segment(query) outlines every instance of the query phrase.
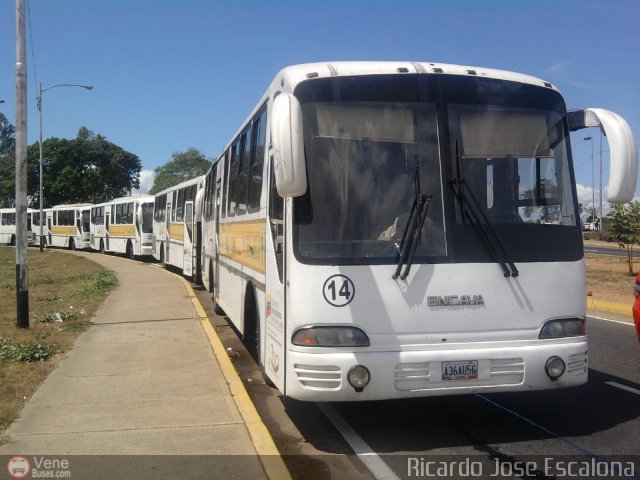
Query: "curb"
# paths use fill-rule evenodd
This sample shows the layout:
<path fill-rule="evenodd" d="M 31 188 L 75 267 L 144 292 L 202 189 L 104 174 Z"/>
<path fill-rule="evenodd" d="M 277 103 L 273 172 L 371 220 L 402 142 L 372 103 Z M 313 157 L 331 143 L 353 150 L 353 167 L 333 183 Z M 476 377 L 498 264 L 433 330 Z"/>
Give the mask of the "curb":
<path fill-rule="evenodd" d="M 180 275 L 163 269 L 168 273 L 180 278 L 184 285 L 195 309 L 196 313 L 205 332 L 227 383 L 232 397 L 243 419 L 264 470 L 269 479 L 276 479 L 291 480 L 291 476 L 268 430 L 257 411 L 233 365 L 230 360 L 224 347 L 208 319 L 207 315 L 188 281 Z"/>
<path fill-rule="evenodd" d="M 587 298 L 587 310 L 593 310 L 604 311 L 614 313 L 632 316 L 632 306 L 623 304 L 599 300 L 592 298 Z"/>

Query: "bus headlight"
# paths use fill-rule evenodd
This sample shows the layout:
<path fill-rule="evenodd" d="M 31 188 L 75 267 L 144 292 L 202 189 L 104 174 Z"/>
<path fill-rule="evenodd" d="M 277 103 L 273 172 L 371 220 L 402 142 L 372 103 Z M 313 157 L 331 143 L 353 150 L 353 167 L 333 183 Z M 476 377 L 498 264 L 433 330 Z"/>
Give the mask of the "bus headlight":
<path fill-rule="evenodd" d="M 348 373 L 347 378 L 349 383 L 357 392 L 361 392 L 368 384 L 370 380 L 370 372 L 365 366 L 361 365 L 356 365 L 351 368 Z"/>
<path fill-rule="evenodd" d="M 312 327 L 303 327 L 294 332 L 292 339 L 292 344 L 299 346 L 334 347 L 365 347 L 371 345 L 367 336 L 360 328 L 348 326 L 314 326 Z"/>
<path fill-rule="evenodd" d="M 548 376 L 554 381 L 564 374 L 566 367 L 564 361 L 559 357 L 555 356 L 548 359 L 545 366 L 545 371 Z"/>
<path fill-rule="evenodd" d="M 577 318 L 571 318 L 567 319 L 552 320 L 545 323 L 540 332 L 539 339 L 548 339 L 570 337 L 582 336 L 586 335 L 585 319 Z"/>

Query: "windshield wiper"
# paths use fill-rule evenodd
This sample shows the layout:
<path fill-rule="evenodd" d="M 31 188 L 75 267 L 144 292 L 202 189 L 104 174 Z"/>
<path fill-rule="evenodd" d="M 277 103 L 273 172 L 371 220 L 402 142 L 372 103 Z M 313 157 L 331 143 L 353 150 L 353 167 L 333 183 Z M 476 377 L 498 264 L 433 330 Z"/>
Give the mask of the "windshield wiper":
<path fill-rule="evenodd" d="M 456 196 L 461 204 L 463 213 L 467 213 L 468 219 L 469 217 L 482 233 L 489 244 L 505 277 L 515 277 L 519 276 L 518 269 L 509 257 L 503 245 L 492 226 L 488 218 L 470 189 L 465 188 L 466 184 L 462 170 L 461 157 L 459 151 L 458 143 L 456 142 L 457 177 L 450 182 Z"/>
<path fill-rule="evenodd" d="M 418 159 L 416 157 L 415 178 L 415 187 L 416 193 L 403 235 L 399 247 L 400 257 L 394 275 L 391 277 L 395 280 L 399 277 L 404 281 L 409 274 L 415 252 L 420 241 L 421 235 L 426 219 L 432 196 L 420 193 L 421 188 L 420 181 L 420 172 Z M 402 266 L 406 264 L 405 268 L 401 275 Z"/>

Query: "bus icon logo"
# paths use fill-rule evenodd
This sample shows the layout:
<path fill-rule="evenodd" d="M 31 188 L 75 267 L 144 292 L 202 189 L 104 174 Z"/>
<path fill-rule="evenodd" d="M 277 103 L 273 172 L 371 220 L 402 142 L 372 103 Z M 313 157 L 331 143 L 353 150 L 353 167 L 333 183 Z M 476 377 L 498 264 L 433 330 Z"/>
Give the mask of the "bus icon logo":
<path fill-rule="evenodd" d="M 7 465 L 7 470 L 9 474 L 12 478 L 21 479 L 27 477 L 30 471 L 30 466 L 29 462 L 25 457 L 19 456 L 15 456 L 10 458 Z"/>

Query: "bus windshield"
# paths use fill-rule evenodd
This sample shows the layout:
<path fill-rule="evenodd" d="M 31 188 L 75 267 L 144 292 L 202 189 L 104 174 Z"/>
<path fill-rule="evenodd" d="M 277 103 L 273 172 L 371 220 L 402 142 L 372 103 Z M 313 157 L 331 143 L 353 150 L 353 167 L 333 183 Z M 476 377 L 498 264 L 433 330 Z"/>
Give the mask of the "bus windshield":
<path fill-rule="evenodd" d="M 352 77 L 311 80 L 300 85 L 295 92 L 303 107 L 304 138 L 308 180 L 307 193 L 294 201 L 294 250 L 298 259 L 305 263 L 341 264 L 394 263 L 398 260 L 399 246 L 414 199 L 419 195 L 430 196 L 431 201 L 413 263 L 476 262 L 496 261 L 480 223 L 489 223 L 512 261 L 540 261 L 577 260 L 582 254 L 566 126 L 564 102 L 558 93 L 547 88 L 499 80 L 452 76 Z M 460 200 L 455 183 L 471 193 L 482 213 L 475 219 Z M 555 244 L 551 255 L 548 242 Z"/>

